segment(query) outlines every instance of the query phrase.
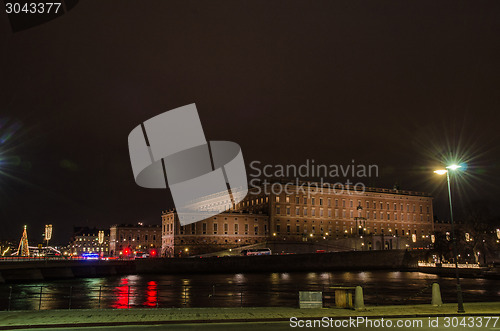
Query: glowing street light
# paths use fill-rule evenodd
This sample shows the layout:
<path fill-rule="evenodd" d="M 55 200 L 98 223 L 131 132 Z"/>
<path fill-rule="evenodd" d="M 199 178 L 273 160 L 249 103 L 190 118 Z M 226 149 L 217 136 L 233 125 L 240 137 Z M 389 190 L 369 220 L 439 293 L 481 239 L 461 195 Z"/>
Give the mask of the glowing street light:
<path fill-rule="evenodd" d="M 452 170 L 456 170 L 462 167 L 459 165 L 454 164 L 449 166 L 448 166 L 445 168 Z"/>
<path fill-rule="evenodd" d="M 453 164 L 446 167 L 447 170 L 443 169 L 437 170 L 433 172 L 439 175 L 443 175 L 446 174 L 447 180 L 448 191 L 450 210 L 450 215 L 452 235 L 452 239 L 454 251 L 455 263 L 455 268 L 457 288 L 458 313 L 464 313 L 465 311 L 463 305 L 463 300 L 461 287 L 459 274 L 458 263 L 458 256 L 454 225 L 453 212 L 451 193 L 450 180 L 449 170 L 454 171 L 462 167 L 459 165 Z"/>

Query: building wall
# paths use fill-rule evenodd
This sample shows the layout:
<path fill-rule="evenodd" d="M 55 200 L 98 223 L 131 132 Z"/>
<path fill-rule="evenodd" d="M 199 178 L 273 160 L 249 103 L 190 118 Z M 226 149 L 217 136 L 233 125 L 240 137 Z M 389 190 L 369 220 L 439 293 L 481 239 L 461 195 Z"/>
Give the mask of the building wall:
<path fill-rule="evenodd" d="M 318 189 L 311 189 L 314 191 L 302 192 L 288 195 L 284 193 L 278 194 L 270 194 L 270 220 L 272 231 L 278 236 L 290 236 L 298 238 L 304 238 L 318 236 L 326 236 L 337 239 L 354 235 L 373 234 L 393 235 L 404 237 L 411 237 L 415 233 L 417 241 L 430 241 L 430 236 L 434 231 L 433 224 L 432 198 L 423 194 L 413 195 L 406 191 L 392 192 L 385 192 L 369 191 L 362 193 L 348 193 L 340 194 Z"/>
<path fill-rule="evenodd" d="M 243 245 L 248 245 L 263 242 L 269 235 L 268 215 L 260 214 L 231 213 L 223 213 L 205 220 L 181 227 L 176 214 L 173 210 L 162 214 L 162 256 L 181 256 L 202 254 L 220 250 L 224 250 Z"/>
<path fill-rule="evenodd" d="M 393 240 L 398 243 L 398 247 L 404 242 L 406 247 L 415 246 L 421 247 L 430 244 L 434 228 L 432 204 L 432 198 L 424 193 L 396 190 L 368 188 L 363 192 L 353 190 L 341 192 L 315 187 L 300 187 L 289 185 L 286 192 L 277 192 L 265 187 L 251 191 L 243 201 L 231 207 L 229 211 L 212 218 L 183 227 L 179 225 L 173 210 L 162 214 L 162 255 L 167 256 L 201 254 L 269 240 L 308 241 L 327 240 L 331 241 L 354 237 L 373 237 L 398 238 Z M 368 244 L 371 249 L 384 249 L 385 245 L 374 240 Z M 211 205 L 216 205 L 217 201 L 210 200 L 201 210 L 210 209 Z M 251 231 L 256 224 L 259 231 Z M 218 228 L 215 234 L 214 223 Z M 251 222 L 252 218 L 258 221 Z M 244 231 L 247 225 L 249 230 Z M 238 228 L 237 234 L 234 226 Z"/>
<path fill-rule="evenodd" d="M 136 251 L 148 251 L 152 249 L 158 249 L 162 246 L 161 231 L 161 227 L 158 225 L 113 225 L 110 229 L 110 255 L 115 256 L 120 256 L 120 254 L 125 248 L 129 248 L 131 252 Z"/>
<path fill-rule="evenodd" d="M 68 246 L 69 250 L 69 254 L 76 256 L 80 256 L 84 253 L 98 253 L 104 256 L 108 256 L 110 247 L 109 248 L 110 242 L 109 230 L 104 230 L 104 239 L 102 244 L 99 243 L 98 236 L 100 229 L 95 228 L 81 227 L 76 227 L 73 235 Z"/>

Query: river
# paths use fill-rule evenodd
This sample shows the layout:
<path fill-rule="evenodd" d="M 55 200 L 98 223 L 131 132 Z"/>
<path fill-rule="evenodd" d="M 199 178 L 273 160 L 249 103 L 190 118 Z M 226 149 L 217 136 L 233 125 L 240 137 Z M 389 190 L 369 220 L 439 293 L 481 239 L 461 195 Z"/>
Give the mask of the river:
<path fill-rule="evenodd" d="M 456 302 L 456 279 L 416 272 L 380 271 L 365 271 L 363 272 L 310 272 L 183 275 L 134 275 L 99 278 L 85 278 L 66 280 L 34 282 L 27 284 L 1 284 L 0 289 L 0 310 L 73 309 L 155 307 L 234 307 L 279 306 L 296 307 L 298 303 L 298 291 L 307 290 L 323 290 L 325 306 L 332 306 L 334 301 L 331 286 L 353 286 L 360 285 L 364 288 L 365 305 L 376 305 L 431 303 L 431 283 L 436 282 L 440 283 L 443 302 Z M 500 301 L 500 280 L 463 278 L 462 283 L 464 302 L 483 302 Z"/>

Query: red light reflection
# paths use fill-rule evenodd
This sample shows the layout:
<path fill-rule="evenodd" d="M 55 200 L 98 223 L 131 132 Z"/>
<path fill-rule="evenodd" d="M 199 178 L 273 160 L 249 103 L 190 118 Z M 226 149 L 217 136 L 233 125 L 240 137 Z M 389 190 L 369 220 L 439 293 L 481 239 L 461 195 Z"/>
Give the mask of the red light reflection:
<path fill-rule="evenodd" d="M 158 285 L 156 281 L 149 281 L 147 286 L 146 295 L 146 300 L 145 305 L 148 307 L 156 307 L 157 303 L 158 295 Z"/>
<path fill-rule="evenodd" d="M 128 284 L 128 279 L 123 277 L 120 281 L 120 285 L 116 288 L 115 293 L 116 301 L 112 306 L 112 308 L 119 309 L 125 309 L 129 308 L 129 302 L 130 288 Z"/>

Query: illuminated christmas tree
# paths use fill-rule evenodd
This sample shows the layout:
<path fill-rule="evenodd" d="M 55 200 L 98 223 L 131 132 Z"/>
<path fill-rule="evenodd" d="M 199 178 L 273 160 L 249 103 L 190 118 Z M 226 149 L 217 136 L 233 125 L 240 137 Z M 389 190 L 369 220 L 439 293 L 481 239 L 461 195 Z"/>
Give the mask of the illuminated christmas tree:
<path fill-rule="evenodd" d="M 24 256 L 28 257 L 30 256 L 28 244 L 27 229 L 26 224 L 24 227 L 24 231 L 19 245 L 18 252 L 17 256 Z"/>

